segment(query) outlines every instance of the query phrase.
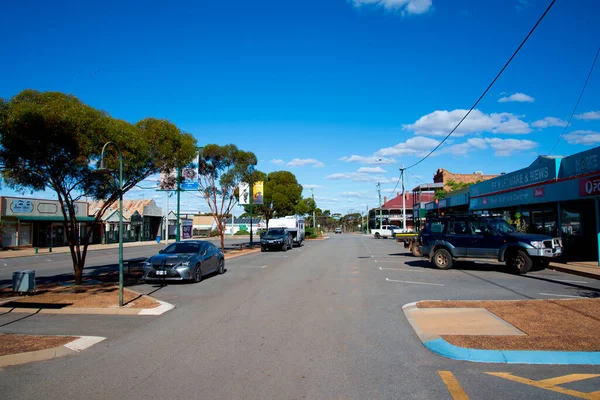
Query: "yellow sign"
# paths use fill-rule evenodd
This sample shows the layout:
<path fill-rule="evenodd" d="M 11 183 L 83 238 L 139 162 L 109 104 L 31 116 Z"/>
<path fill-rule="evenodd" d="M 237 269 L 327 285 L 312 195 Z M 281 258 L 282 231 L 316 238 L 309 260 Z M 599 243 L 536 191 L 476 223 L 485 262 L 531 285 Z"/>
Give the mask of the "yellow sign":
<path fill-rule="evenodd" d="M 263 181 L 259 181 L 254 183 L 253 188 L 253 204 L 261 205 L 265 203 L 263 198 L 264 192 L 264 188 Z"/>

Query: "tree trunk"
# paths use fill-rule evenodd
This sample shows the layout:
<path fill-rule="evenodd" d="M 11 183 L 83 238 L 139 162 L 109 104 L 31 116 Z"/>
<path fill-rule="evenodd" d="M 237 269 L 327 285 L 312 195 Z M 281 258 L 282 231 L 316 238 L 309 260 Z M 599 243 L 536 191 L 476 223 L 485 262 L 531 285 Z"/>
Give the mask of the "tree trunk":
<path fill-rule="evenodd" d="M 81 285 L 83 281 L 83 271 L 84 265 L 82 264 L 80 265 L 76 263 L 74 264 L 75 284 L 77 285 Z"/>

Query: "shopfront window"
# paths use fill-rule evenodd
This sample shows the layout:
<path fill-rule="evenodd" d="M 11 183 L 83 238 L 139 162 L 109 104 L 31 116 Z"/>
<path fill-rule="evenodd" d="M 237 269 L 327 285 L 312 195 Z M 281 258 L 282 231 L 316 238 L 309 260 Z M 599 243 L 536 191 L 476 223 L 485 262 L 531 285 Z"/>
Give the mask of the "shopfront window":
<path fill-rule="evenodd" d="M 561 208 L 561 228 L 563 236 L 582 236 L 581 221 L 581 213 L 577 210 L 573 208 Z"/>

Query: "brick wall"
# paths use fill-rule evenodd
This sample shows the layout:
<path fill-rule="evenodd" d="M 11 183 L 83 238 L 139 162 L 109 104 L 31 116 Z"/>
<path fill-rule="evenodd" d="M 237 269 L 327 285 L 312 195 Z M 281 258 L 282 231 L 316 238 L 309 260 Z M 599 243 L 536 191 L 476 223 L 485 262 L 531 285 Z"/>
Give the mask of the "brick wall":
<path fill-rule="evenodd" d="M 447 181 L 453 181 L 459 183 L 474 183 L 491 179 L 496 177 L 500 175 L 486 175 L 477 173 L 469 174 L 455 174 L 448 171 L 440 168 L 436 172 L 433 178 L 433 183 L 444 183 L 444 189 L 448 190 L 450 189 L 447 185 Z"/>

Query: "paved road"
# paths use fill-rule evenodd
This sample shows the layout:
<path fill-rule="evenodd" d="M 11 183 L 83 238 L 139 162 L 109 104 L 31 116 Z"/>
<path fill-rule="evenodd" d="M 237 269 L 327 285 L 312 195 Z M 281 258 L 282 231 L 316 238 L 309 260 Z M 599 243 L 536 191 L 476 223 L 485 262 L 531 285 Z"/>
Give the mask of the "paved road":
<path fill-rule="evenodd" d="M 0 370 L 0 393 L 3 398 L 92 399 L 120 398 L 161 399 L 170 398 L 251 399 L 451 399 L 450 393 L 440 376 L 440 370 L 449 383 L 455 378 L 469 398 L 512 399 L 535 398 L 555 399 L 572 398 L 557 392 L 532 386 L 531 381 L 561 377 L 562 386 L 582 393 L 600 390 L 600 379 L 581 375 L 574 378 L 590 378 L 568 383 L 570 374 L 600 374 L 600 367 L 478 364 L 448 360 L 432 354 L 423 347 L 401 311 L 402 304 L 425 299 L 507 299 L 548 298 L 552 295 L 595 296 L 600 288 L 597 282 L 551 271 L 536 272 L 524 278 L 496 271 L 491 265 L 465 264 L 454 270 L 440 271 L 428 268 L 427 263 L 406 254 L 403 248 L 390 241 L 355 235 L 337 235 L 328 240 L 309 243 L 286 253 L 280 252 L 259 253 L 230 260 L 225 275 L 211 277 L 198 284 L 160 286 L 142 285 L 137 289 L 178 305 L 176 309 L 160 317 L 94 317 L 35 316 L 14 323 L 15 316 L 0 316 L 0 332 L 43 332 L 55 334 L 92 334 L 108 336 L 107 340 L 75 356 Z M 514 382 L 485 372 L 509 372 L 528 379 L 529 384 Z"/>

